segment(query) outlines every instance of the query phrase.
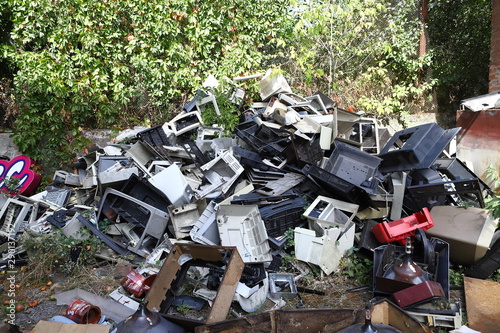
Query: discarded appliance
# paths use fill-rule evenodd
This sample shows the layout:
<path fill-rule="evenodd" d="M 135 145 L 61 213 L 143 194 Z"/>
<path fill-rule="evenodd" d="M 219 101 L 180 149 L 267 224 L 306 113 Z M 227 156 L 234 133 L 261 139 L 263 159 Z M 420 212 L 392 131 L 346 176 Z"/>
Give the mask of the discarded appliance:
<path fill-rule="evenodd" d="M 395 221 L 389 222 L 382 222 L 372 227 L 372 230 L 378 241 L 382 243 L 386 243 L 396 241 L 403 245 L 406 243 L 406 238 L 414 236 L 416 229 L 428 230 L 434 226 L 434 222 L 431 215 L 425 206 L 422 211 Z"/>
<path fill-rule="evenodd" d="M 316 221 L 324 227 L 337 226 L 344 230 L 348 228 L 352 222 L 358 211 L 359 207 L 358 205 L 337 200 L 323 196 L 317 196 L 307 209 L 302 215 L 308 219 Z"/>
<path fill-rule="evenodd" d="M 404 247 L 391 244 L 379 246 L 374 250 L 373 283 L 373 290 L 375 295 L 381 295 L 386 296 L 410 287 L 416 284 L 415 282 L 423 282 L 427 280 L 436 281 L 440 283 L 443 289 L 446 300 L 449 300 L 449 244 L 439 239 L 435 238 L 427 239 L 424 233 L 421 229 L 417 229 L 418 233 L 415 237 L 415 242 L 413 242 L 414 249 L 411 254 L 406 253 L 411 249 Z M 403 270 L 402 273 L 409 272 L 409 276 L 403 275 L 399 278 L 399 269 L 409 268 L 409 270 Z M 419 275 L 413 268 L 418 266 L 423 272 Z"/>
<path fill-rule="evenodd" d="M 15 237 L 21 226 L 21 225 L 25 220 L 32 209 L 33 205 L 13 198 L 8 198 L 6 202 L 3 205 L 0 211 L 0 235 L 9 238 L 15 238 Z"/>
<path fill-rule="evenodd" d="M 486 253 L 482 259 L 481 259 L 475 264 L 469 267 L 465 271 L 465 275 L 476 278 L 485 279 L 487 278 L 496 271 L 500 268 L 500 232 L 496 231 L 489 249 Z"/>
<path fill-rule="evenodd" d="M 475 205 L 481 208 L 485 207 L 484 201 L 480 184 L 476 177 L 475 179 L 447 181 L 418 185 L 408 186 L 407 189 L 409 195 L 412 199 L 412 204 L 407 205 L 414 210 L 419 210 L 425 207 L 430 209 L 436 205 L 450 205 L 459 206 L 464 202 L 471 205 Z M 470 199 L 470 195 L 474 195 L 473 200 Z"/>
<path fill-rule="evenodd" d="M 430 168 L 446 147 L 457 134 L 460 128 L 445 130 L 435 123 L 427 123 L 429 124 L 420 125 L 400 131 L 394 134 L 381 151 L 378 157 L 382 158 L 379 170 L 383 173 L 398 171 L 406 171 Z"/>
<path fill-rule="evenodd" d="M 332 173 L 350 183 L 360 187 L 369 193 L 375 194 L 379 181 L 380 176 L 378 173 L 378 169 L 382 159 L 378 157 L 369 154 L 356 148 L 344 143 L 336 141 L 334 144 L 335 146 L 324 168 L 328 172 Z"/>
<path fill-rule="evenodd" d="M 268 70 L 265 74 L 261 79 L 259 83 L 260 95 L 263 101 L 267 101 L 271 96 L 276 95 L 283 92 L 291 92 L 291 89 L 283 75 L 279 74 L 273 75 L 271 70 Z"/>
<path fill-rule="evenodd" d="M 219 247 L 194 244 L 182 244 L 176 243 L 172 249 L 169 255 L 165 261 L 145 299 L 147 302 L 147 308 L 152 311 L 157 311 L 161 314 L 165 314 L 170 307 L 176 294 L 179 289 L 190 266 L 199 266 L 214 265 L 222 267 L 225 266 L 225 273 L 221 279 L 217 294 L 207 318 L 203 321 L 208 324 L 217 322 L 225 319 L 229 310 L 230 306 L 244 267 L 243 263 L 236 247 Z"/>
<path fill-rule="evenodd" d="M 450 244 L 450 260 L 458 264 L 467 265 L 471 265 L 477 263 L 486 253 L 494 235 L 497 223 L 488 210 L 472 207 L 465 208 L 454 206 L 434 206 L 430 212 L 435 222 L 435 226 L 426 231 L 427 235 L 441 239 Z"/>
<path fill-rule="evenodd" d="M 320 226 L 318 222 L 314 221 L 312 223 L 313 229 L 298 228 L 294 228 L 295 257 L 299 260 L 311 263 L 317 265 L 328 275 L 330 274 L 338 267 L 340 260 L 345 254 L 354 244 L 354 234 L 355 228 L 354 224 L 347 226 L 345 230 L 340 228 L 330 228 Z"/>
<path fill-rule="evenodd" d="M 122 223 L 127 223 L 126 227 L 121 230 L 128 240 L 127 244 L 122 242 L 121 246 L 141 256 L 144 256 L 152 251 L 162 237 L 168 221 L 168 213 L 130 196 L 110 188 L 108 188 L 101 199 L 101 203 L 99 209 L 98 221 L 102 221 L 106 218 L 113 222 L 119 217 Z"/>
<path fill-rule="evenodd" d="M 235 246 L 237 247 L 242 259 L 246 263 L 259 263 L 272 261 L 272 256 L 264 221 L 262 219 L 257 205 L 220 205 L 217 212 L 217 222 L 222 246 Z"/>
<path fill-rule="evenodd" d="M 193 196 L 194 195 L 192 190 L 177 164 L 172 164 L 172 165 L 149 178 L 149 182 L 165 194 L 174 206 L 182 206 L 190 203 Z"/>

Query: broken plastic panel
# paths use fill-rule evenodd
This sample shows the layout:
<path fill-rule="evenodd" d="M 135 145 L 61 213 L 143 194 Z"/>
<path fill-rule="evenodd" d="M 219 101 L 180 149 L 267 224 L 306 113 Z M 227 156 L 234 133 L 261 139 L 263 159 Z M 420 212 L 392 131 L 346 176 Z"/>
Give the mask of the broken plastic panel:
<path fill-rule="evenodd" d="M 162 125 L 158 125 L 145 130 L 138 133 L 137 136 L 139 139 L 147 143 L 153 147 L 160 147 L 165 145 L 169 146 L 173 144 L 163 129 Z"/>
<path fill-rule="evenodd" d="M 218 208 L 215 201 L 211 201 L 196 222 L 189 233 L 193 241 L 203 244 L 208 245 L 214 245 L 219 246 L 221 242 L 218 228 L 216 220 L 217 212 Z"/>
<path fill-rule="evenodd" d="M 172 131 L 177 137 L 183 134 L 194 130 L 201 126 L 202 121 L 200 113 L 196 111 L 185 113 L 181 113 L 175 117 L 169 122 L 164 124 L 163 128 L 165 132 Z"/>
<path fill-rule="evenodd" d="M 323 196 L 318 196 L 311 204 L 303 214 L 307 218 L 318 222 L 322 227 L 337 226 L 343 230 L 348 228 L 353 222 L 353 220 L 358 211 L 359 207 L 358 205 L 337 200 Z"/>
<path fill-rule="evenodd" d="M 264 187 L 258 188 L 257 192 L 265 195 L 274 196 L 280 195 L 291 189 L 302 182 L 305 178 L 305 176 L 300 174 L 290 172 L 285 174 L 281 179 L 273 181 L 267 182 Z"/>
<path fill-rule="evenodd" d="M 209 93 L 207 96 L 201 98 L 196 100 L 196 107 L 199 113 L 202 114 L 205 110 L 208 107 L 212 107 L 216 114 L 217 115 L 221 116 L 216 98 L 215 96 Z"/>
<path fill-rule="evenodd" d="M 270 297 L 273 299 L 278 300 L 281 298 L 296 298 L 298 295 L 298 293 L 294 278 L 292 274 L 284 273 L 269 273 L 269 281 Z"/>
<path fill-rule="evenodd" d="M 259 154 L 255 152 L 242 148 L 238 146 L 233 147 L 235 156 L 239 161 L 241 165 L 247 166 L 251 168 L 256 168 L 264 171 L 268 170 L 275 169 L 275 167 L 265 163 Z"/>
<path fill-rule="evenodd" d="M 264 221 L 268 236 L 275 237 L 281 236 L 289 229 L 297 227 L 302 223 L 301 216 L 307 203 L 302 197 L 295 197 L 297 198 L 290 199 L 259 208 L 261 216 Z"/>
<path fill-rule="evenodd" d="M 294 228 L 295 257 L 299 260 L 311 263 L 319 266 L 323 272 L 329 275 L 338 267 L 340 260 L 343 256 L 354 244 L 354 237 L 355 227 L 353 224 L 345 230 L 338 228 L 330 228 L 326 229 L 321 226 L 315 221 L 312 224 L 314 229 Z"/>
<path fill-rule="evenodd" d="M 406 244 L 406 237 L 414 237 L 416 229 L 427 230 L 434 226 L 434 222 L 428 209 L 425 206 L 422 211 L 395 221 L 389 222 L 382 222 L 374 226 L 372 229 L 378 241 L 384 244 L 390 242 L 397 241 L 401 244 Z"/>
<path fill-rule="evenodd" d="M 259 81 L 260 95 L 263 101 L 267 101 L 271 96 L 276 95 L 282 92 L 290 92 L 291 94 L 291 89 L 286 80 L 282 74 L 277 74 L 273 75 L 271 70 L 268 70 L 262 79 Z"/>
<path fill-rule="evenodd" d="M 430 168 L 446 147 L 456 135 L 460 129 L 459 127 L 453 129 L 445 130 L 435 123 L 428 123 L 403 130 L 395 133 L 381 151 L 379 155 L 383 160 L 380 166 L 380 171 L 384 173 L 398 171 L 408 171 L 416 169 L 423 169 Z"/>
<path fill-rule="evenodd" d="M 163 235 L 169 218 L 168 213 L 128 195 L 110 188 L 108 188 L 102 197 L 99 210 L 98 221 L 102 221 L 106 218 L 114 222 L 119 217 L 121 222 L 125 222 L 131 224 L 135 227 L 134 231 L 138 236 L 138 240 L 136 246 L 126 246 L 129 250 L 142 256 L 149 254 L 156 245 L 158 241 Z M 155 240 L 150 240 L 151 236 Z M 143 242 L 148 244 L 142 244 Z"/>
<path fill-rule="evenodd" d="M 168 210 L 173 227 L 176 240 L 188 237 L 193 226 L 195 222 L 199 219 L 200 215 L 200 210 L 203 211 L 205 207 L 199 202 L 180 206 L 174 206 L 172 205 L 168 206 Z"/>
<path fill-rule="evenodd" d="M 376 118 L 367 118 L 361 117 L 353 126 L 353 131 L 349 137 L 349 139 L 357 142 L 361 144 L 361 150 L 371 154 L 379 154 L 381 149 L 381 142 L 379 132 L 378 124 Z"/>
<path fill-rule="evenodd" d="M 223 133 L 223 128 L 217 127 L 199 127 L 198 129 L 197 136 L 197 140 L 212 140 L 216 138 L 221 138 Z"/>
<path fill-rule="evenodd" d="M 235 134 L 256 151 L 263 156 L 271 156 L 271 157 L 284 155 L 283 154 L 290 142 L 290 133 L 285 130 L 275 129 L 262 124 L 260 125 L 254 121 L 246 121 L 248 122 L 241 123 L 235 127 Z"/>
<path fill-rule="evenodd" d="M 165 211 L 167 206 L 170 205 L 170 202 L 166 195 L 160 190 L 147 181 L 134 174 L 123 184 L 119 191 L 130 196 L 139 200 L 160 210 Z"/>
<path fill-rule="evenodd" d="M 8 238 L 14 238 L 19 230 L 22 224 L 25 220 L 32 209 L 32 205 L 26 202 L 21 201 L 13 198 L 8 198 L 2 207 L 0 211 L 0 234 Z"/>
<path fill-rule="evenodd" d="M 192 244 L 175 244 L 152 285 L 150 290 L 145 299 L 148 307 L 151 311 L 156 311 L 168 318 L 167 312 L 171 305 L 175 297 L 180 290 L 189 268 L 193 266 L 198 266 L 225 267 L 216 296 L 207 318 L 202 321 L 208 324 L 218 322 L 226 319 L 234 295 L 244 267 L 241 257 L 235 247 L 220 247 Z"/>
<path fill-rule="evenodd" d="M 392 294 L 392 298 L 398 306 L 402 307 L 406 307 L 413 306 L 427 302 L 443 299 L 445 299 L 444 291 L 442 287 L 438 282 L 432 281 L 425 281 L 405 289 L 399 291 Z"/>
<path fill-rule="evenodd" d="M 397 220 L 401 218 L 402 211 L 406 186 L 407 172 L 395 172 L 391 174 L 391 179 L 393 190 L 392 202 L 390 212 L 390 220 Z"/>
<path fill-rule="evenodd" d="M 278 196 L 269 196 L 253 191 L 244 194 L 236 195 L 231 199 L 231 204 L 238 204 L 245 205 L 256 204 L 261 206 L 274 203 L 278 203 L 288 199 L 294 199 L 299 196 L 298 192 L 294 190 L 290 190 Z"/>
<path fill-rule="evenodd" d="M 70 186 L 81 186 L 80 178 L 79 175 L 67 172 L 68 171 L 60 170 L 56 170 L 54 174 L 53 180 L 53 184 L 56 186 L 62 185 L 62 184 Z"/>
<path fill-rule="evenodd" d="M 477 178 L 483 191 L 492 191 L 486 183 L 485 183 L 478 177 L 460 160 L 456 158 L 438 158 L 435 163 L 438 171 L 444 174 L 451 180 L 461 180 L 468 179 Z"/>
<path fill-rule="evenodd" d="M 258 207 L 254 205 L 243 206 L 239 205 L 220 205 L 217 214 L 217 222 L 222 246 L 236 246 L 242 258 L 245 263 L 259 263 L 272 261 L 272 256 L 268 241 L 268 237 L 264 222 L 261 217 Z"/>
<path fill-rule="evenodd" d="M 375 194 L 379 183 L 378 176 L 378 168 L 382 160 L 365 152 L 343 143 L 339 142 L 335 142 L 335 147 L 330 156 L 324 169 L 342 179 L 360 187 L 370 193 Z"/>
<path fill-rule="evenodd" d="M 145 174 L 150 175 L 148 169 L 149 164 L 153 161 L 161 159 L 161 156 L 148 144 L 141 141 L 137 141 L 133 146 L 129 148 L 125 154 L 125 156 L 132 158 L 136 164 Z"/>
<path fill-rule="evenodd" d="M 445 181 L 437 183 L 426 184 L 422 185 L 408 186 L 407 190 L 412 200 L 412 203 L 419 209 L 424 207 L 431 208 L 437 205 L 452 205 L 457 206 L 465 202 L 472 206 L 477 205 L 481 208 L 484 208 L 485 206 L 480 184 L 477 178 L 473 179 L 449 181 Z"/>
<path fill-rule="evenodd" d="M 98 178 L 98 183 L 99 193 L 103 193 L 107 187 L 111 187 L 115 189 L 119 189 L 125 183 L 133 176 L 139 175 L 139 169 L 136 167 L 129 167 L 118 170 L 112 171 L 106 171 L 99 173 Z"/>
<path fill-rule="evenodd" d="M 72 195 L 73 194 L 72 189 L 68 188 L 47 188 L 47 190 L 43 192 L 45 193 L 42 199 L 43 201 L 47 201 L 51 203 L 60 207 L 63 207 L 67 205 Z"/>
<path fill-rule="evenodd" d="M 231 151 L 226 151 L 208 163 L 202 166 L 201 169 L 208 180 L 214 185 L 218 185 L 223 193 L 226 193 L 240 175 L 243 173 L 244 169 L 239 163 L 234 156 Z"/>
<path fill-rule="evenodd" d="M 333 101 L 325 95 L 320 92 L 318 92 L 314 94 L 315 95 L 304 97 L 307 99 L 306 100 L 310 101 L 311 106 L 323 114 L 328 114 L 328 109 L 331 109 L 333 106 Z"/>
<path fill-rule="evenodd" d="M 322 159 L 324 155 L 323 149 L 321 146 L 321 139 L 316 136 L 309 140 L 307 140 L 301 137 L 296 135 L 291 136 L 292 139 L 291 144 L 288 148 L 286 152 L 286 156 L 288 161 L 293 162 L 297 161 L 298 166 L 302 167 L 306 164 L 313 164 L 317 165 Z"/>
<path fill-rule="evenodd" d="M 332 194 L 337 198 L 348 200 L 359 205 L 361 210 L 369 206 L 374 205 L 372 200 L 365 190 L 321 168 L 315 165 L 306 165 L 301 171 L 309 177 L 316 185 L 320 190 L 324 188 L 323 192 L 327 192 Z"/>
<path fill-rule="evenodd" d="M 174 206 L 182 206 L 190 203 L 193 196 L 193 192 L 177 164 L 172 164 L 172 165 L 149 178 L 149 182 L 165 194 Z"/>

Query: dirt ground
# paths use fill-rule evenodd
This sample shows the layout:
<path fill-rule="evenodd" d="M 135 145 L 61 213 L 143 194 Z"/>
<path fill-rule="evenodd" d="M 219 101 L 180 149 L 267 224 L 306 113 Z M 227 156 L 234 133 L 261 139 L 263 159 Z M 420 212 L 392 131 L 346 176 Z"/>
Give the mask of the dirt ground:
<path fill-rule="evenodd" d="M 108 265 L 95 269 L 90 269 L 78 277 L 70 279 L 61 274 L 53 274 L 49 276 L 49 280 L 29 281 L 29 271 L 22 272 L 19 276 L 20 280 L 16 290 L 16 303 L 23 305 L 23 309 L 15 313 L 15 324 L 19 326 L 22 332 L 28 332 L 41 320 L 48 320 L 55 316 L 64 315 L 67 307 L 66 305 L 57 305 L 54 296 L 60 292 L 73 289 L 77 287 L 104 297 L 110 292 L 119 287 L 121 279 L 113 265 Z M 295 297 L 287 299 L 283 309 L 306 308 L 363 309 L 373 297 L 369 287 L 361 285 L 355 280 L 337 271 L 327 276 L 309 274 L 297 281 L 300 298 Z M 207 311 L 207 305 L 204 310 L 198 311 L 190 310 L 185 312 L 173 311 L 176 315 L 188 317 L 192 319 L 202 318 Z M 237 302 L 233 302 L 228 318 L 233 318 L 246 315 Z M 450 297 L 464 304 L 463 294 L 462 290 L 453 290 Z M 4 274 L 3 283 L 2 303 L 8 299 L 7 291 L 9 283 Z M 257 312 L 271 310 L 277 305 L 268 299 Z M 435 332 L 446 332 L 446 330 L 440 330 L 436 329 Z M 2 317 L 5 313 L 5 305 L 4 307 Z"/>

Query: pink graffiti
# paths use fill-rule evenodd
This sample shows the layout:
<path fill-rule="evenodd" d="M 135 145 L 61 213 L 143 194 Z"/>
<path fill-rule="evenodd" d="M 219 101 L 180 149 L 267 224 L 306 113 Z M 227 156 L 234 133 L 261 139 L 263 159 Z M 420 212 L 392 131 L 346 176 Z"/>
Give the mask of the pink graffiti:
<path fill-rule="evenodd" d="M 30 168 L 35 164 L 33 160 L 26 156 L 20 155 L 9 161 L 0 160 L 0 190 L 12 194 L 6 186 L 5 181 L 6 179 L 15 178 L 19 178 L 19 185 L 16 193 L 23 194 L 30 194 L 39 184 L 41 179 L 40 175 Z"/>

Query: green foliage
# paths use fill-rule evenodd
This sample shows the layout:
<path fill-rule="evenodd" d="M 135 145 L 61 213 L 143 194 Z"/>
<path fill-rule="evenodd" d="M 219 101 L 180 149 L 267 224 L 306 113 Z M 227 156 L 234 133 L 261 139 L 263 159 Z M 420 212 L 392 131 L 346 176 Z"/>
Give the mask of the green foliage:
<path fill-rule="evenodd" d="M 184 315 L 186 314 L 192 309 L 190 305 L 186 304 L 184 304 L 176 306 L 177 313 L 178 312 Z"/>
<path fill-rule="evenodd" d="M 2 189 L 2 192 L 4 192 L 9 195 L 14 196 L 18 194 L 19 192 L 20 182 L 20 178 L 14 177 L 8 177 L 4 179 L 4 185 L 6 189 L 7 190 Z"/>
<path fill-rule="evenodd" d="M 419 1 L 407 1 L 395 3 L 390 1 L 379 1 L 344 0 L 322 2 L 314 1 L 309 5 L 295 3 L 298 10 L 295 32 L 297 36 L 290 56 L 297 62 L 305 78 L 305 85 L 312 85 L 318 88 L 327 88 L 328 93 L 340 101 L 340 105 L 355 105 L 363 110 L 381 115 L 392 115 L 409 111 L 426 102 L 425 95 L 432 86 L 433 82 L 422 77 L 423 68 L 429 65 L 431 58 L 427 56 L 419 58 L 416 52 L 422 27 L 418 17 Z"/>
<path fill-rule="evenodd" d="M 10 40 L 0 46 L 0 59 L 7 60 L 14 71 L 14 95 L 18 111 L 16 115 L 15 140 L 21 151 L 41 163 L 64 161 L 85 143 L 81 138 L 81 131 L 87 127 L 101 128 L 165 122 L 179 105 L 183 105 L 209 72 L 225 75 L 249 74 L 259 69 L 269 56 L 270 45 L 282 43 L 282 36 L 286 36 L 286 1 L 254 1 L 238 4 L 231 0 L 211 1 L 178 0 L 166 1 L 62 1 L 44 0 L 34 1 L 0 0 L 3 21 L 11 24 Z"/>
<path fill-rule="evenodd" d="M 438 112 L 444 115 L 448 114 L 450 124 L 444 127 L 452 127 L 455 123 L 455 111 L 459 108 L 461 100 L 488 93 L 488 86 L 491 27 L 491 0 L 430 0 L 429 5 L 429 22 L 428 27 L 430 44 L 433 60 L 431 66 L 432 74 L 437 82 L 435 91 L 437 96 Z"/>
<path fill-rule="evenodd" d="M 350 254 L 341 259 L 339 266 L 340 271 L 342 274 L 354 279 L 357 282 L 362 285 L 368 285 L 372 283 L 373 270 L 373 261 L 359 257 L 357 254 L 358 248 L 353 248 Z"/>
<path fill-rule="evenodd" d="M 58 229 L 49 234 L 42 234 L 35 236 L 26 235 L 23 239 L 23 246 L 28 253 L 29 262 L 33 267 L 33 271 L 37 271 L 56 270 L 68 274 L 72 274 L 75 269 L 95 263 L 95 254 L 99 251 L 100 245 L 100 240 L 93 235 L 89 235 L 86 239 L 81 240 L 71 237 L 67 237 Z M 75 262 L 70 260 L 72 253 L 78 253 L 78 257 Z"/>
<path fill-rule="evenodd" d="M 494 191 L 495 191 L 496 195 L 486 200 L 486 204 L 485 208 L 491 211 L 492 216 L 496 219 L 500 219 L 500 197 L 499 193 L 500 187 L 500 176 L 497 169 L 494 165 L 489 165 L 486 171 L 486 178 L 492 185 Z"/>
<path fill-rule="evenodd" d="M 240 121 L 240 110 L 239 112 L 238 107 L 231 99 L 231 94 L 233 90 L 225 85 L 220 85 L 211 92 L 215 97 L 218 109 L 221 115 L 217 115 L 215 108 L 212 103 L 207 105 L 201 115 L 203 124 L 206 126 L 221 126 L 224 130 L 223 135 L 227 137 L 231 136 L 235 127 Z M 239 101 L 234 101 L 234 102 L 239 103 Z"/>
<path fill-rule="evenodd" d="M 491 198 L 486 201 L 486 205 L 485 208 L 491 211 L 492 216 L 496 219 L 499 219 L 500 217 L 500 196 L 496 196 Z"/>
<path fill-rule="evenodd" d="M 486 170 L 486 180 L 490 182 L 491 186 L 495 192 L 500 193 L 500 177 L 499 172 L 496 166 L 492 165 L 489 165 Z"/>
<path fill-rule="evenodd" d="M 456 286 L 463 286 L 464 271 L 464 267 L 460 265 L 459 264 L 456 268 L 452 269 L 450 267 L 449 272 L 450 284 Z"/>

